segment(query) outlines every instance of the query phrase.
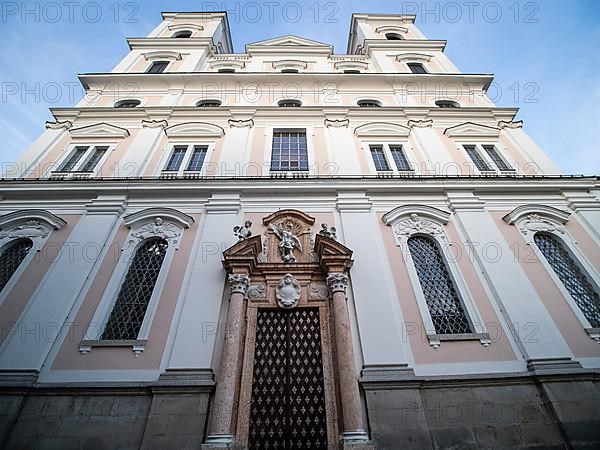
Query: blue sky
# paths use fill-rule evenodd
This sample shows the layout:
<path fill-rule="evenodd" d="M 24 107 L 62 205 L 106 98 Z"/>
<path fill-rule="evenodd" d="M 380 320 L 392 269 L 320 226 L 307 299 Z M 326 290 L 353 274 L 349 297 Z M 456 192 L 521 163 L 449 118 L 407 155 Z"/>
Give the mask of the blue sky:
<path fill-rule="evenodd" d="M 600 51 L 600 2 L 596 0 L 492 1 L 392 1 L 264 0 L 236 2 L 228 1 L 106 1 L 90 2 L 82 0 L 78 2 L 0 1 L 0 70 L 1 92 L 0 101 L 1 161 L 14 161 L 43 130 L 45 121 L 51 118 L 48 108 L 73 105 L 84 95 L 76 78 L 77 73 L 110 71 L 128 51 L 126 37 L 145 37 L 161 20 L 160 11 L 179 11 L 228 10 L 235 51 L 242 51 L 246 43 L 286 34 L 296 34 L 335 45 L 337 53 L 345 53 L 350 17 L 353 12 L 398 13 L 418 13 L 417 24 L 429 39 L 448 39 L 447 54 L 464 73 L 495 73 L 497 86 L 491 93 L 499 106 L 520 107 L 519 118 L 525 121 L 526 130 L 567 174 L 600 174 Z"/>

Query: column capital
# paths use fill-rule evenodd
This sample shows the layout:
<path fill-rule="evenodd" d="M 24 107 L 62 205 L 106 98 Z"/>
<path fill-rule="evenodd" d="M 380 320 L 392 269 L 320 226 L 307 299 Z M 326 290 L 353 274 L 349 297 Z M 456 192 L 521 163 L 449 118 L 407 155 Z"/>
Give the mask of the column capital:
<path fill-rule="evenodd" d="M 327 275 L 327 284 L 332 295 L 338 292 L 342 292 L 346 294 L 349 282 L 349 278 L 347 274 L 338 272 L 334 272 Z"/>
<path fill-rule="evenodd" d="M 240 274 L 232 274 L 228 276 L 228 283 L 232 294 L 236 293 L 240 293 L 245 295 L 249 286 L 250 281 L 250 277 L 248 275 Z"/>

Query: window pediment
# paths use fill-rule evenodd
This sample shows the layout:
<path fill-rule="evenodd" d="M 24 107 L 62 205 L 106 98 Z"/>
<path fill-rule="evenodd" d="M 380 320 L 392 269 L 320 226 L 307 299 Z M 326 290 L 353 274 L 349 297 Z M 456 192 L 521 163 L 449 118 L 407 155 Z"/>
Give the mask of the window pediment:
<path fill-rule="evenodd" d="M 395 33 L 404 34 L 408 33 L 409 29 L 406 27 L 402 27 L 395 25 L 382 25 L 384 26 L 377 27 L 375 30 L 376 33 L 383 33 L 381 34 L 390 33 Z"/>
<path fill-rule="evenodd" d="M 189 122 L 170 126 L 165 129 L 165 132 L 168 137 L 206 137 L 219 138 L 224 136 L 225 132 L 222 127 L 210 123 L 198 122 Z"/>
<path fill-rule="evenodd" d="M 444 134 L 450 138 L 469 139 L 497 139 L 500 133 L 500 129 L 495 127 L 469 122 L 467 122 L 462 124 L 451 127 L 445 130 Z"/>
<path fill-rule="evenodd" d="M 173 32 L 190 30 L 191 31 L 203 31 L 204 29 L 205 28 L 200 25 L 192 23 L 179 23 L 177 24 L 169 25 L 168 29 Z"/>
<path fill-rule="evenodd" d="M 1 216 L 0 217 L 0 230 L 4 232 L 13 226 L 18 225 L 24 222 L 42 222 L 48 226 L 55 230 L 61 229 L 66 223 L 63 219 L 45 210 L 21 210 Z"/>
<path fill-rule="evenodd" d="M 396 208 L 384 215 L 382 219 L 385 224 L 392 227 L 397 238 L 405 237 L 407 238 L 415 234 L 438 235 L 444 236 L 443 227 L 448 223 L 451 213 L 432 207 L 424 205 L 405 205 Z"/>
<path fill-rule="evenodd" d="M 412 62 L 429 62 L 434 57 L 431 55 L 420 53 L 403 53 L 396 55 L 396 61 L 405 63 Z"/>
<path fill-rule="evenodd" d="M 127 227 L 132 228 L 136 227 L 145 222 L 152 221 L 158 218 L 172 222 L 183 228 L 189 228 L 194 222 L 193 218 L 175 209 L 169 208 L 149 208 L 129 215 L 124 218 L 124 223 Z"/>
<path fill-rule="evenodd" d="M 77 128 L 71 128 L 69 132 L 73 138 L 112 138 L 121 139 L 131 136 L 127 129 L 103 122 L 104 123 L 100 123 Z"/>
<path fill-rule="evenodd" d="M 503 218 L 506 223 L 517 226 L 522 233 L 527 236 L 529 233 L 544 232 L 555 232 L 561 234 L 565 233 L 563 225 L 567 223 L 571 214 L 567 212 L 549 206 L 532 204 L 518 207 Z"/>
<path fill-rule="evenodd" d="M 243 60 L 230 59 L 225 60 L 214 60 L 209 63 L 211 69 L 218 70 L 226 69 L 239 70 L 246 68 L 246 64 Z"/>
<path fill-rule="evenodd" d="M 153 52 L 148 52 L 143 54 L 144 58 L 148 61 L 161 60 L 166 60 L 173 61 L 182 59 L 181 53 L 173 51 L 155 51 Z"/>
<path fill-rule="evenodd" d="M 364 61 L 338 61 L 334 63 L 334 68 L 339 71 L 352 70 L 356 70 L 362 72 L 367 71 L 368 67 L 368 63 Z"/>
<path fill-rule="evenodd" d="M 297 70 L 304 70 L 308 67 L 308 63 L 304 61 L 298 60 L 281 60 L 272 62 L 272 67 L 276 70 L 294 69 Z"/>
<path fill-rule="evenodd" d="M 408 137 L 411 131 L 411 128 L 396 124 L 384 122 L 375 122 L 362 125 L 354 129 L 354 133 L 357 137 L 366 138 L 389 137 Z"/>

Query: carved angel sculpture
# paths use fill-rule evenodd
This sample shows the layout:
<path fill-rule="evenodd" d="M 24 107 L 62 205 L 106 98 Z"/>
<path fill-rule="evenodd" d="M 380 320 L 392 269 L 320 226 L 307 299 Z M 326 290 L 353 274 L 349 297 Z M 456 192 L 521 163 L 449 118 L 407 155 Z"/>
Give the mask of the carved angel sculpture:
<path fill-rule="evenodd" d="M 270 223 L 269 227 L 280 240 L 279 246 L 279 250 L 282 258 L 285 263 L 291 263 L 296 261 L 296 257 L 293 253 L 295 248 L 302 252 L 302 246 L 299 239 L 295 236 L 293 234 L 291 230 L 293 225 L 288 225 L 287 229 Z"/>

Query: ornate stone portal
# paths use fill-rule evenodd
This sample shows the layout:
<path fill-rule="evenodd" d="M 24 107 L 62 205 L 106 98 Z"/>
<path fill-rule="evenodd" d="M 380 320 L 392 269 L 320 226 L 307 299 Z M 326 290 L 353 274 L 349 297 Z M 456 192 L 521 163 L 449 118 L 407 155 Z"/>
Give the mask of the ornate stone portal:
<path fill-rule="evenodd" d="M 315 219 L 299 211 L 283 210 L 262 219 L 267 231 L 261 236 L 248 237 L 224 252 L 224 266 L 228 273 L 231 293 L 225 338 L 206 448 L 234 447 L 256 449 L 269 447 L 338 449 L 341 441 L 344 447 L 369 448 L 362 413 L 346 295 L 349 284 L 352 250 L 313 229 Z M 288 407 L 294 401 L 298 408 Z M 244 296 L 248 301 L 241 307 Z M 295 368 L 291 373 L 284 368 Z"/>

